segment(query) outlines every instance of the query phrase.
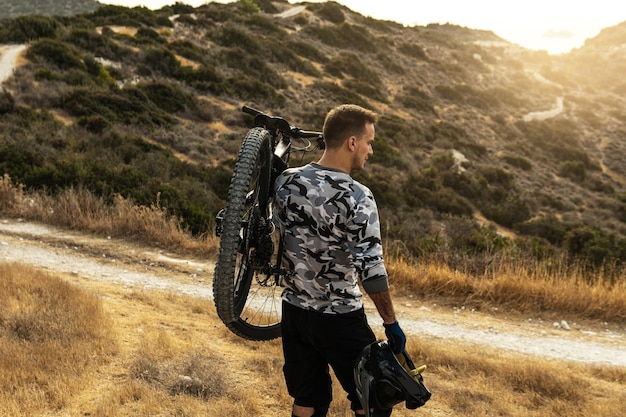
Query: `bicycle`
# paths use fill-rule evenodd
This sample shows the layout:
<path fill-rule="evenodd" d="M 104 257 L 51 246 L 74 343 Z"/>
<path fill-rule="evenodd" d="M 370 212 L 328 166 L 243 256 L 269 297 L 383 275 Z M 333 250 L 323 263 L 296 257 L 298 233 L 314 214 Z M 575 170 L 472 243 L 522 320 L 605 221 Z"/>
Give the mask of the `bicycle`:
<path fill-rule="evenodd" d="M 220 238 L 220 247 L 213 278 L 213 297 L 219 318 L 234 333 L 249 340 L 269 340 L 280 337 L 281 305 L 280 280 L 292 272 L 281 268 L 283 246 L 281 236 L 273 222 L 272 215 L 273 187 L 275 179 L 289 166 L 289 160 L 292 152 L 302 152 L 302 159 L 306 153 L 325 147 L 322 132 L 304 130 L 290 125 L 284 118 L 272 116 L 244 105 L 241 111 L 254 116 L 254 127 L 247 132 L 239 151 L 229 188 L 226 205 L 216 216 L 216 236 Z M 302 146 L 296 146 L 292 140 L 302 140 Z"/>

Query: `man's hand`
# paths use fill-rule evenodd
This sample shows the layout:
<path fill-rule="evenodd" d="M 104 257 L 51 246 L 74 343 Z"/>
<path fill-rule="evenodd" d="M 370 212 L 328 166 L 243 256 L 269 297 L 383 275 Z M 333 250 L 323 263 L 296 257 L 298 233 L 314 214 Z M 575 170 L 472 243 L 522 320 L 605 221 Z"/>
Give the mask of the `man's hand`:
<path fill-rule="evenodd" d="M 391 324 L 383 324 L 385 330 L 385 334 L 388 339 L 390 346 L 392 350 L 395 354 L 399 354 L 405 350 L 406 342 L 406 337 L 404 333 L 400 327 L 397 321 Z"/>

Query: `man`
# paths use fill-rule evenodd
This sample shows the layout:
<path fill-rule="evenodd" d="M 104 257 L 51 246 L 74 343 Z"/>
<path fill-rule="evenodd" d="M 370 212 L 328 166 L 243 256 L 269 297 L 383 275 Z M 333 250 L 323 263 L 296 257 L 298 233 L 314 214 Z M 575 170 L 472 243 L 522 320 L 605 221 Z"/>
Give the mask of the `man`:
<path fill-rule="evenodd" d="M 373 301 L 383 321 L 385 332 L 395 352 L 404 351 L 406 339 L 397 321 L 391 297 L 383 258 L 377 206 L 370 190 L 350 177 L 350 172 L 363 168 L 372 151 L 377 114 L 356 105 L 342 105 L 331 110 L 326 117 L 323 130 L 326 149 L 318 162 L 286 170 L 276 181 L 276 209 L 278 222 L 285 239 L 284 266 L 294 273 L 284 280 L 282 327 L 285 378 L 288 391 L 294 399 L 292 417 L 326 416 L 332 397 L 329 364 L 346 393 L 356 416 L 365 415 L 357 396 L 353 372 L 354 366 L 364 347 L 375 341 L 375 335 L 367 323 L 358 282 Z"/>

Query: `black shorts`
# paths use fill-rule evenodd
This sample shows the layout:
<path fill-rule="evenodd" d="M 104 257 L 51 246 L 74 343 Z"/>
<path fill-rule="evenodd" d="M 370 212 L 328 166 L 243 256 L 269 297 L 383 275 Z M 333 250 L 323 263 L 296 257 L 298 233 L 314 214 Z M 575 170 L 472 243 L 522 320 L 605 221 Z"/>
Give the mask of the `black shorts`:
<path fill-rule="evenodd" d="M 332 399 L 332 392 L 329 365 L 348 396 L 352 410 L 363 409 L 356 394 L 356 386 L 354 380 L 354 367 L 365 346 L 374 342 L 376 338 L 368 323 L 363 309 L 345 314 L 326 314 L 299 308 L 283 301 L 282 316 L 282 340 L 285 363 L 283 370 L 289 394 L 294 398 L 294 403 L 299 406 L 320 408 L 327 407 Z"/>

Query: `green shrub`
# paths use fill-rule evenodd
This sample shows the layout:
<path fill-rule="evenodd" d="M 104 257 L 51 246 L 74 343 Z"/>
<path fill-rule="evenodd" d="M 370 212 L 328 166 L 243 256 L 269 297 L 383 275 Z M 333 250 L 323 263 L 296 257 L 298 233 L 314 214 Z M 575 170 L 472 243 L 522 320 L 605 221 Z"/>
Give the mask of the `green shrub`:
<path fill-rule="evenodd" d="M 398 46 L 398 52 L 408 57 L 417 59 L 425 61 L 428 61 L 428 57 L 423 48 L 419 45 L 415 43 L 404 43 Z"/>
<path fill-rule="evenodd" d="M 255 27 L 261 29 L 262 32 L 269 35 L 274 35 L 280 38 L 286 37 L 287 33 L 284 29 L 279 26 L 271 19 L 263 15 L 259 14 L 255 14 L 246 19 L 245 24 L 250 27 Z"/>
<path fill-rule="evenodd" d="M 92 29 L 77 28 L 72 30 L 62 39 L 66 42 L 73 45 L 78 48 L 87 51 L 95 56 L 101 57 L 116 61 L 128 59 L 135 54 L 132 49 L 122 46 L 111 40 L 110 36 L 101 35 Z M 103 30 L 103 33 L 107 32 Z"/>
<path fill-rule="evenodd" d="M 330 46 L 356 50 L 363 52 L 376 52 L 378 49 L 371 35 L 364 28 L 352 25 L 345 22 L 338 27 L 330 26 L 307 26 L 304 30 L 311 35 L 316 37 L 322 42 Z"/>
<path fill-rule="evenodd" d="M 378 74 L 364 63 L 361 60 L 356 54 L 349 52 L 342 52 L 325 64 L 325 69 L 328 73 L 342 79 L 344 74 L 353 77 L 358 80 L 378 86 L 382 84 Z"/>
<path fill-rule="evenodd" d="M 202 92 L 209 92 L 220 95 L 224 90 L 221 85 L 223 81 L 223 77 L 216 71 L 214 67 L 203 65 L 195 69 L 186 66 L 182 67 L 179 78 L 192 87 Z"/>
<path fill-rule="evenodd" d="M 462 127 L 452 123 L 443 121 L 441 122 L 431 124 L 430 128 L 426 134 L 426 139 L 430 142 L 434 142 L 438 141 L 453 147 L 457 146 L 461 140 L 469 138 L 467 132 Z"/>
<path fill-rule="evenodd" d="M 188 59 L 199 62 L 204 62 L 205 58 L 206 52 L 203 48 L 188 40 L 176 40 L 172 42 L 167 47 L 172 50 L 176 53 Z"/>
<path fill-rule="evenodd" d="M 118 122 L 126 124 L 140 124 L 150 126 L 168 126 L 176 123 L 176 119 L 156 106 L 143 91 L 137 88 L 129 88 L 121 90 L 89 90 L 78 88 L 63 96 L 59 103 L 60 107 L 77 117 L 99 115 L 111 122 Z"/>
<path fill-rule="evenodd" d="M 273 14 L 275 14 L 279 12 L 279 11 L 274 4 L 275 3 L 271 0 L 254 0 L 255 3 L 259 6 L 260 10 L 266 13 Z"/>
<path fill-rule="evenodd" d="M 309 43 L 295 40 L 289 40 L 286 46 L 286 49 L 290 50 L 299 55 L 310 60 L 320 63 L 326 63 L 328 60 L 327 56 L 321 52 L 318 48 L 314 46 Z"/>
<path fill-rule="evenodd" d="M 356 104 L 366 108 L 371 108 L 368 100 L 352 90 L 347 89 L 333 82 L 325 81 L 316 81 L 311 88 L 312 91 L 318 90 L 321 94 L 323 96 L 335 103 L 339 104 L 348 103 Z"/>
<path fill-rule="evenodd" d="M 453 85 L 439 85 L 435 87 L 435 90 L 441 98 L 461 104 L 465 104 L 482 109 L 493 109 L 500 105 L 496 98 L 496 96 L 477 89 L 465 84 L 457 84 Z"/>
<path fill-rule="evenodd" d="M 432 98 L 427 94 L 422 91 L 418 88 L 414 87 L 409 87 L 405 89 L 404 94 L 398 96 L 397 99 L 402 105 L 408 109 L 417 111 L 423 113 L 431 114 L 432 115 L 437 115 L 433 105 Z"/>
<path fill-rule="evenodd" d="M 426 201 L 429 207 L 430 207 L 437 212 L 441 213 L 445 213 L 457 216 L 472 216 L 473 212 L 473 207 L 466 199 L 460 196 L 448 188 L 442 188 L 434 192 L 427 193 Z"/>
<path fill-rule="evenodd" d="M 156 27 L 160 26 L 159 14 L 145 7 L 139 7 L 129 8 L 121 6 L 109 5 L 104 5 L 90 14 L 90 18 L 96 26 L 123 26 L 140 27 L 144 26 L 151 27 Z"/>
<path fill-rule="evenodd" d="M 246 13 L 259 13 L 260 11 L 260 7 L 256 4 L 254 0 L 238 0 L 238 4 L 242 10 Z"/>
<path fill-rule="evenodd" d="M 482 165 L 478 167 L 478 172 L 486 181 L 490 185 L 499 185 L 503 187 L 508 190 L 513 188 L 513 175 L 505 170 L 499 167 L 490 166 L 486 165 Z"/>
<path fill-rule="evenodd" d="M 186 92 L 179 86 L 173 83 L 159 82 L 150 82 L 135 86 L 141 91 L 158 107 L 171 114 L 189 109 L 193 110 L 197 107 L 194 95 Z"/>
<path fill-rule="evenodd" d="M 220 60 L 229 67 L 234 69 L 248 77 L 255 78 L 261 82 L 266 83 L 275 88 L 285 88 L 287 84 L 286 80 L 277 72 L 273 69 L 260 57 L 248 54 L 245 50 L 238 48 L 233 48 L 220 52 Z"/>
<path fill-rule="evenodd" d="M 52 17 L 37 15 L 25 15 L 9 20 L 6 26 L 5 38 L 4 42 L 13 42 L 22 43 L 31 42 L 43 38 L 49 38 L 54 39 L 59 31 L 63 26 L 56 18 Z"/>
<path fill-rule="evenodd" d="M 420 123 L 414 120 L 405 120 L 393 115 L 382 114 L 376 126 L 376 132 L 377 136 L 383 137 L 391 143 L 397 146 L 402 145 L 408 145 L 415 149 L 424 141 L 423 132 Z"/>
<path fill-rule="evenodd" d="M 481 211 L 485 217 L 503 226 L 510 228 L 529 219 L 531 215 L 530 209 L 527 203 L 520 197 L 515 195 L 507 198 L 504 201 L 495 203 L 485 202 L 481 205 Z"/>
<path fill-rule="evenodd" d="M 378 163 L 385 166 L 399 168 L 403 165 L 400 161 L 400 151 L 396 148 L 390 145 L 387 141 L 382 138 L 378 138 L 373 144 L 374 154 L 368 159 L 373 163 Z"/>
<path fill-rule="evenodd" d="M 566 161 L 559 164 L 557 171 L 557 175 L 564 177 L 576 182 L 583 182 L 586 176 L 586 171 L 585 166 L 582 162 L 578 161 Z"/>
<path fill-rule="evenodd" d="M 246 100 L 255 100 L 268 105 L 269 106 L 282 106 L 286 101 L 285 97 L 281 94 L 272 86 L 266 83 L 250 77 L 246 75 L 239 75 L 239 76 L 226 79 L 221 85 L 225 94 Z"/>
<path fill-rule="evenodd" d="M 86 69 L 79 52 L 74 46 L 58 40 L 52 39 L 41 39 L 31 45 L 27 52 L 27 58 L 35 61 L 41 59 L 47 63 L 53 65 L 57 68 L 63 70 L 74 68 L 81 70 Z"/>
<path fill-rule="evenodd" d="M 134 37 L 141 43 L 150 43 L 165 44 L 167 41 L 162 37 L 154 30 L 150 28 L 146 27 L 139 27 Z"/>
<path fill-rule="evenodd" d="M 191 14 L 195 12 L 195 8 L 194 7 L 183 2 L 178 2 L 178 1 L 173 4 L 168 7 L 170 7 L 173 14 L 177 14 L 181 15 L 186 14 Z"/>
<path fill-rule="evenodd" d="M 96 134 L 100 134 L 109 127 L 112 125 L 108 120 L 103 117 L 99 115 L 93 115 L 91 116 L 85 116 L 81 117 L 77 120 L 77 124 L 85 129 L 90 132 Z"/>
<path fill-rule="evenodd" d="M 143 62 L 147 69 L 153 72 L 167 76 L 177 78 L 180 74 L 181 66 L 180 62 L 172 52 L 159 46 L 150 46 L 144 51 Z"/>
<path fill-rule="evenodd" d="M 262 55 L 263 47 L 256 39 L 254 35 L 232 24 L 225 24 L 224 26 L 220 27 L 215 30 L 207 32 L 207 36 L 216 42 L 220 45 L 225 47 L 241 49 L 250 54 L 257 55 Z"/>
<path fill-rule="evenodd" d="M 618 247 L 615 237 L 596 229 L 586 226 L 582 226 L 571 230 L 566 234 L 563 242 L 563 246 L 571 257 L 584 262 L 584 264 L 595 267 L 601 267 L 607 259 L 612 257 L 616 254 Z"/>
<path fill-rule="evenodd" d="M 13 112 L 15 105 L 15 100 L 9 91 L 3 88 L 0 94 L 0 115 L 4 115 L 4 114 Z"/>
<path fill-rule="evenodd" d="M 340 24 L 345 21 L 345 17 L 342 10 L 341 6 L 337 3 L 333 1 L 327 1 L 322 4 L 320 8 L 316 11 L 319 16 L 323 19 L 331 22 L 336 24 Z"/>
<path fill-rule="evenodd" d="M 304 60 L 297 56 L 294 52 L 287 48 L 282 44 L 272 44 L 269 45 L 271 53 L 270 59 L 274 62 L 285 65 L 291 70 L 295 72 L 299 72 L 305 74 L 315 77 L 321 77 L 320 71 L 312 64 L 308 61 Z"/>
<path fill-rule="evenodd" d="M 388 103 L 389 101 L 387 97 L 386 90 L 367 82 L 359 80 L 346 80 L 342 83 L 344 87 L 372 100 L 376 100 L 383 103 Z"/>
<path fill-rule="evenodd" d="M 500 158 L 510 165 L 523 170 L 528 171 L 532 170 L 532 163 L 525 158 L 517 155 L 506 154 L 501 156 Z"/>

